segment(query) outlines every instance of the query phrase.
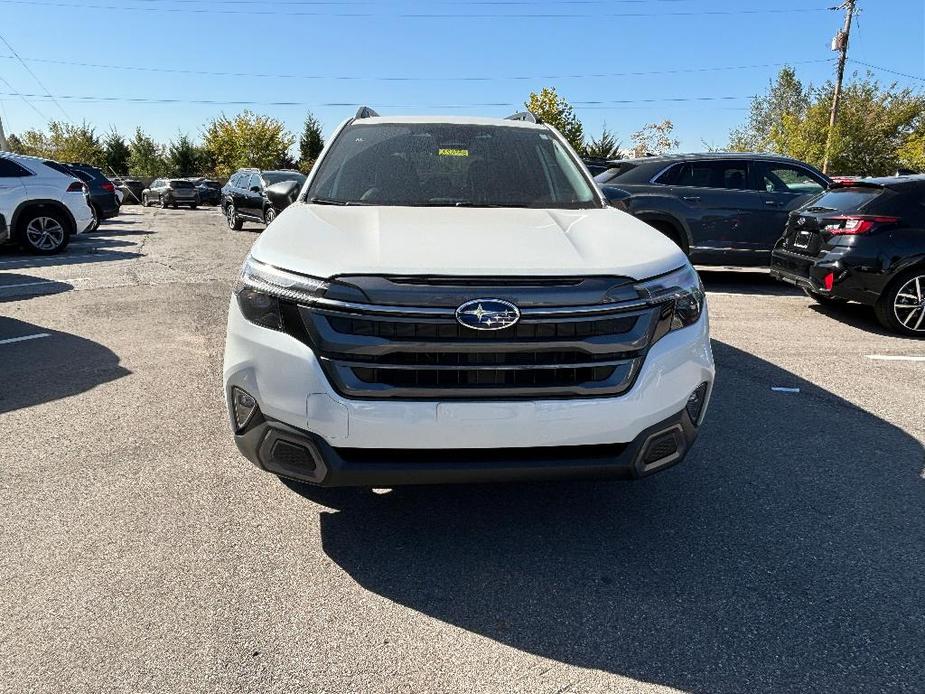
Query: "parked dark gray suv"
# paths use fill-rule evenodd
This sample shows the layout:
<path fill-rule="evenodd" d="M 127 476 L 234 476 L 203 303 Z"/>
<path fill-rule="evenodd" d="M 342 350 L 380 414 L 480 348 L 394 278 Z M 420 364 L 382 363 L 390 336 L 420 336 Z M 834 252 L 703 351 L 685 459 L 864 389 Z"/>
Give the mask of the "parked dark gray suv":
<path fill-rule="evenodd" d="M 706 265 L 767 266 L 775 243 L 785 228 L 789 212 L 798 208 L 812 196 L 827 188 L 831 181 L 818 170 L 798 160 L 771 155 L 732 153 L 708 153 L 658 156 L 620 161 L 594 178 L 611 204 L 640 218 L 671 238 L 688 253 L 693 262 Z"/>

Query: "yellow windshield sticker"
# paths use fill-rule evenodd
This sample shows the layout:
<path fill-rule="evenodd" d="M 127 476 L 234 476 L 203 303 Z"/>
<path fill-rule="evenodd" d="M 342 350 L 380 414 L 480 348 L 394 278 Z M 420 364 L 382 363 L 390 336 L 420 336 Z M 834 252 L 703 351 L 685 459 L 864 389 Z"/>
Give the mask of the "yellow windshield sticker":
<path fill-rule="evenodd" d="M 437 155 L 444 156 L 465 157 L 469 156 L 469 149 L 462 149 L 440 148 Z"/>

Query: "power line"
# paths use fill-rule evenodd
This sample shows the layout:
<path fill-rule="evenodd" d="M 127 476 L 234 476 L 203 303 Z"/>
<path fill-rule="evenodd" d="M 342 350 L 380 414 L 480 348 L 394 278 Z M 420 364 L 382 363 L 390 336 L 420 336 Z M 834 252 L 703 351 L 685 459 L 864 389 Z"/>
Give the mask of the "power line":
<path fill-rule="evenodd" d="M 40 7 L 76 9 L 82 11 L 89 9 L 112 11 L 165 12 L 188 14 L 268 16 L 295 16 L 349 18 L 371 18 L 392 17 L 412 19 L 588 19 L 705 16 L 760 15 L 781 15 L 831 11 L 830 7 L 800 8 L 773 8 L 718 10 L 691 10 L 660 12 L 622 12 L 614 13 L 596 12 L 574 13 L 534 12 L 484 13 L 399 12 L 367 12 L 249 9 L 243 10 L 214 7 L 172 7 L 125 5 L 79 4 L 64 2 L 37 2 L 33 0 L 0 0 L 4 4 L 14 4 Z"/>
<path fill-rule="evenodd" d="M 23 67 L 33 78 L 36 82 L 54 102 L 64 115 L 67 120 L 71 120 L 69 115 L 51 94 L 51 93 L 38 77 L 25 62 L 4 36 L 0 33 L 0 39 L 7 47 Z"/>
<path fill-rule="evenodd" d="M 540 80 L 589 79 L 637 76 L 646 76 L 754 69 L 833 62 L 831 58 L 775 63 L 687 68 L 677 68 L 661 70 L 633 71 L 603 73 L 520 76 L 449 76 L 433 77 L 411 76 L 369 76 L 282 74 L 198 70 L 183 68 L 170 68 L 93 63 L 42 58 L 25 58 L 30 62 L 93 68 L 210 76 L 295 79 L 345 81 L 387 81 L 410 82 L 436 81 L 443 82 L 521 81 Z M 14 57 L 0 55 L 1 59 L 11 59 Z"/>
<path fill-rule="evenodd" d="M 15 92 L 0 92 L 0 95 L 11 95 L 41 99 L 48 98 L 90 103 L 179 104 L 209 105 L 216 106 L 259 106 L 338 107 L 351 108 L 363 105 L 359 102 L 332 102 L 274 101 L 195 99 L 85 95 L 46 95 Z M 733 101 L 754 98 L 750 96 L 723 96 L 666 97 L 656 98 L 570 101 L 571 105 L 585 107 L 630 104 L 705 102 Z M 517 107 L 518 103 L 512 102 L 485 102 L 462 104 L 399 104 L 387 105 L 377 104 L 376 108 L 431 109 L 445 108 L 449 109 L 487 107 Z"/>
<path fill-rule="evenodd" d="M 4 84 L 11 90 L 10 95 L 16 95 L 28 106 L 34 111 L 44 120 L 48 120 L 47 116 L 32 103 L 21 94 L 4 78 L 0 75 L 0 81 Z"/>
<path fill-rule="evenodd" d="M 920 81 L 925 81 L 925 77 L 901 72 L 875 65 L 848 57 L 848 62 L 854 63 L 860 65 L 887 73 L 896 75 Z"/>

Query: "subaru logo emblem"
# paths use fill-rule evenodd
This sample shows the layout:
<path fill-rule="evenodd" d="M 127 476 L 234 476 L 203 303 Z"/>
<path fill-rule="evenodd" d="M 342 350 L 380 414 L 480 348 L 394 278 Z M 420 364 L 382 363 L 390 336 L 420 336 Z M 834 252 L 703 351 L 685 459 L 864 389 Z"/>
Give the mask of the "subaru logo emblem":
<path fill-rule="evenodd" d="M 520 310 L 510 302 L 498 299 L 476 299 L 467 302 L 458 307 L 456 311 L 456 319 L 463 326 L 478 330 L 500 330 L 512 326 L 517 323 L 520 318 Z"/>

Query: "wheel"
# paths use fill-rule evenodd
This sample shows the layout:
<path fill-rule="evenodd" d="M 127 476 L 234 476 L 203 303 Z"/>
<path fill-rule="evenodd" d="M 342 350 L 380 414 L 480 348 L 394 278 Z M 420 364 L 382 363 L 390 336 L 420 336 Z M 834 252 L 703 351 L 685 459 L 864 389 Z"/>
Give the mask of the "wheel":
<path fill-rule="evenodd" d="M 276 218 L 277 214 L 275 209 L 273 207 L 269 207 L 264 214 L 264 219 L 266 226 L 270 225 L 272 221 Z"/>
<path fill-rule="evenodd" d="M 919 267 L 901 275 L 883 292 L 875 305 L 875 314 L 883 326 L 901 334 L 925 338 L 925 267 Z"/>
<path fill-rule="evenodd" d="M 92 216 L 92 220 L 90 226 L 85 230 L 88 232 L 94 232 L 99 228 L 100 224 L 100 218 L 99 213 L 95 205 L 90 205 Z"/>
<path fill-rule="evenodd" d="M 670 223 L 658 221 L 648 222 L 651 226 L 674 242 L 686 255 L 690 255 L 688 246 L 682 234 Z"/>
<path fill-rule="evenodd" d="M 142 206 L 144 207 L 148 207 L 149 205 L 149 200 L 147 194 L 143 194 L 142 197 Z"/>
<path fill-rule="evenodd" d="M 243 220 L 238 216 L 234 205 L 228 205 L 226 209 L 226 219 L 229 229 L 237 231 L 242 229 L 243 225 Z"/>
<path fill-rule="evenodd" d="M 66 223 L 61 214 L 55 211 L 42 211 L 27 213 L 22 221 L 20 242 L 25 250 L 42 255 L 49 255 L 59 253 L 67 247 L 70 237 L 67 231 Z"/>
<path fill-rule="evenodd" d="M 166 209 L 169 207 L 170 203 L 168 199 L 168 198 L 162 196 L 160 199 L 160 205 L 162 209 Z"/>
<path fill-rule="evenodd" d="M 195 203 L 190 205 L 190 209 L 193 210 L 197 209 L 197 203 L 196 205 Z"/>
<path fill-rule="evenodd" d="M 178 203 L 175 201 L 174 200 L 171 204 L 172 209 L 178 209 Z"/>
<path fill-rule="evenodd" d="M 821 305 L 837 305 L 847 303 L 847 300 L 843 298 L 835 296 L 825 295 L 803 287 L 803 290 L 807 297 L 808 297 Z"/>

